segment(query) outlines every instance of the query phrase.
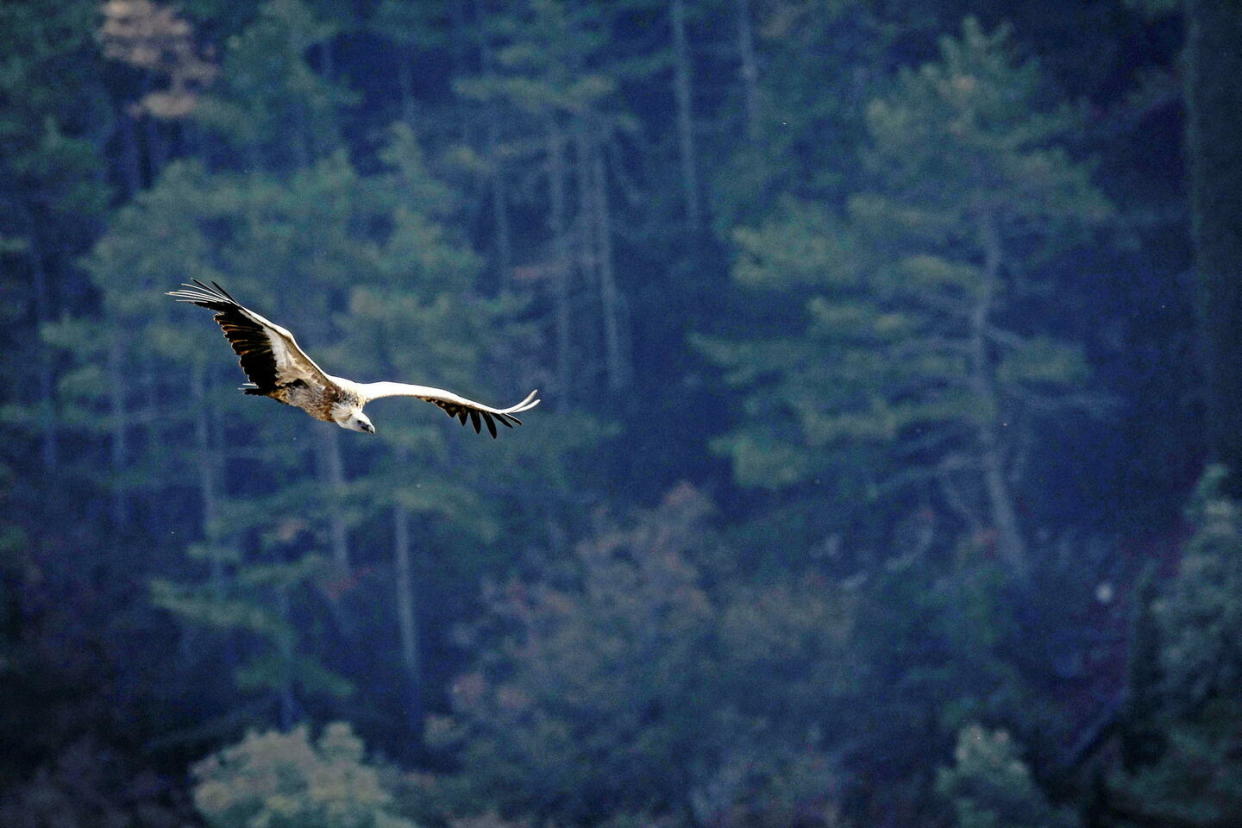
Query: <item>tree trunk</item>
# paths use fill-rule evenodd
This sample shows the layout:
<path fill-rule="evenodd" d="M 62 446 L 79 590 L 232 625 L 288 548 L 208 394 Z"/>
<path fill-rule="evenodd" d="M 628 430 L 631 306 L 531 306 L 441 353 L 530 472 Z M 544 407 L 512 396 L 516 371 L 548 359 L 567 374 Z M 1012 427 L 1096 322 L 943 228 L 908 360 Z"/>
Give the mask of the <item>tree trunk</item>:
<path fill-rule="evenodd" d="M 336 66 L 335 55 L 332 43 L 332 39 L 329 38 L 319 43 L 318 47 L 321 73 L 324 79 L 330 83 L 335 82 L 336 78 Z"/>
<path fill-rule="evenodd" d="M 451 74 L 453 78 L 460 77 L 468 72 L 467 58 L 469 38 L 465 0 L 451 0 L 449 7 L 451 22 Z M 483 12 L 479 11 L 480 26 Z"/>
<path fill-rule="evenodd" d="M 219 548 L 218 530 L 219 522 L 218 461 L 211 437 L 210 420 L 211 410 L 207 403 L 205 371 L 203 364 L 197 361 L 191 370 L 192 395 L 195 401 L 195 436 L 198 455 L 196 464 L 203 517 L 202 533 L 208 544 L 210 584 L 214 595 L 222 598 L 224 585 L 224 567 Z"/>
<path fill-rule="evenodd" d="M 162 133 L 160 124 L 156 118 L 146 114 L 143 119 L 145 127 L 150 180 L 155 181 L 164 167 L 167 163 L 168 155 L 167 139 Z"/>
<path fill-rule="evenodd" d="M 413 70 L 414 58 L 413 49 L 405 44 L 399 44 L 397 51 L 398 70 L 397 75 L 402 117 L 403 122 L 413 130 L 415 123 L 415 101 L 413 87 Z"/>
<path fill-rule="evenodd" d="M 512 249 L 510 219 L 508 211 L 508 200 L 499 149 L 499 136 L 498 114 L 493 106 L 488 104 L 488 113 L 487 137 L 491 171 L 491 191 L 492 205 L 496 227 L 497 265 L 499 273 L 499 282 L 502 289 L 509 287 L 512 271 Z"/>
<path fill-rule="evenodd" d="M 599 145 L 591 133 L 589 124 L 580 122 L 575 132 L 579 213 L 578 227 L 579 259 L 584 274 L 599 293 L 601 305 L 601 324 L 603 335 L 605 376 L 610 389 L 616 390 L 628 383 L 628 366 L 621 340 L 621 309 L 612 260 L 610 220 L 603 161 Z"/>
<path fill-rule="evenodd" d="M 571 366 L 571 328 L 570 283 L 572 272 L 566 216 L 566 170 L 564 154 L 564 137 L 554 116 L 548 124 L 549 192 L 550 206 L 549 227 L 553 240 L 556 330 L 556 371 L 558 386 L 556 401 L 557 410 L 567 410 L 571 402 L 572 371 Z"/>
<path fill-rule="evenodd" d="M 758 89 L 758 70 L 752 30 L 749 0 L 736 0 L 737 12 L 738 48 L 740 60 L 740 71 L 743 87 L 743 95 L 746 117 L 746 133 L 749 140 L 754 141 L 758 138 L 759 118 Z"/>
<path fill-rule="evenodd" d="M 278 691 L 279 707 L 279 723 L 282 730 L 289 730 L 298 720 L 298 708 L 292 678 L 295 655 L 292 635 L 283 630 L 277 633 L 275 642 L 285 670 L 285 677 Z M 288 592 L 285 587 L 279 587 L 276 591 L 278 612 L 281 619 L 286 625 L 292 624 L 291 610 Z"/>
<path fill-rule="evenodd" d="M 674 76 L 674 87 L 677 115 L 676 121 L 678 134 L 682 182 L 687 224 L 692 233 L 697 234 L 701 226 L 694 129 L 691 63 L 685 29 L 685 13 L 684 0 L 671 0 L 670 13 L 673 34 Z"/>
<path fill-rule="evenodd" d="M 596 259 L 592 229 L 592 196 L 590 184 L 589 144 L 588 125 L 580 118 L 574 125 L 575 161 L 575 181 L 577 192 L 577 212 L 575 224 L 577 247 L 576 251 L 580 270 L 586 283 L 593 285 L 595 281 Z"/>
<path fill-rule="evenodd" d="M 1156 607 L 1160 592 L 1155 563 L 1148 562 L 1135 584 L 1125 686 L 1119 720 L 1119 743 L 1122 765 L 1129 774 L 1158 761 L 1165 748 L 1165 735 L 1161 726 L 1162 703 L 1167 684 L 1161 656 L 1162 642 Z"/>
<path fill-rule="evenodd" d="M 1225 489 L 1232 497 L 1242 497 L 1242 221 L 1242 136 L 1236 126 L 1242 105 L 1242 5 L 1216 0 L 1185 0 L 1185 15 L 1187 24 L 1185 66 L 1187 113 L 1186 147 L 1189 165 L 1194 259 L 1197 272 L 1202 350 L 1206 383 L 1207 438 L 1212 459 L 1225 465 L 1229 472 Z"/>
<path fill-rule="evenodd" d="M 996 391 L 989 348 L 989 318 L 1001 273 L 1002 247 L 994 216 L 985 208 L 981 220 L 980 235 L 984 253 L 983 282 L 971 316 L 971 350 L 970 383 L 979 405 L 986 413 L 981 419 L 977 431 L 981 467 L 990 513 L 997 536 L 997 548 L 1000 556 L 1015 576 L 1024 580 L 1027 575 L 1027 558 L 1004 466 L 1004 442 L 1001 437 L 1002 425 L 999 396 Z"/>
<path fill-rule="evenodd" d="M 950 455 L 943 460 L 936 472 L 935 480 L 946 504 L 965 523 L 969 534 L 977 536 L 984 529 L 984 522 L 979 509 L 968 494 L 963 491 L 955 479 L 955 474 L 959 473 L 970 461 L 957 455 Z M 974 474 L 973 467 L 969 473 Z"/>
<path fill-rule="evenodd" d="M 142 172 L 140 151 L 138 145 L 137 130 L 133 115 L 126 112 L 119 115 L 119 128 L 121 135 L 121 159 L 119 164 L 126 189 L 126 194 L 132 197 L 142 189 Z"/>
<path fill-rule="evenodd" d="M 592 160 L 593 202 L 597 243 L 600 291 L 602 305 L 606 363 L 609 387 L 616 391 L 629 383 L 629 363 L 622 340 L 623 316 L 624 310 L 616 284 L 613 266 L 610 213 L 608 203 L 605 172 L 602 154 L 597 147 Z"/>
<path fill-rule="evenodd" d="M 142 116 L 143 125 L 146 136 L 149 179 L 154 182 L 167 162 L 168 153 L 165 139 L 162 133 L 159 120 L 148 113 Z M 151 72 L 146 72 L 143 77 L 142 88 L 142 96 L 144 97 L 151 92 L 154 86 L 154 78 Z"/>
<path fill-rule="evenodd" d="M 44 343 L 35 344 L 38 356 L 37 372 L 39 393 L 40 442 L 41 458 L 44 469 L 50 471 L 57 467 L 59 458 L 59 443 L 54 364 L 51 349 Z M 33 287 L 36 331 L 40 332 L 52 317 L 51 299 L 42 247 L 33 217 L 21 207 L 27 226 L 27 254 L 33 279 Z"/>
<path fill-rule="evenodd" d="M 329 523 L 332 558 L 338 573 L 347 573 L 350 568 L 350 562 L 344 506 L 346 483 L 340 446 L 336 426 L 326 424 L 318 429 L 321 479 L 327 492 L 325 502 Z"/>
<path fill-rule="evenodd" d="M 111 424 L 110 457 L 113 480 L 112 491 L 112 519 L 115 526 L 124 528 L 129 522 L 129 510 L 126 488 L 122 481 L 128 456 L 127 435 L 128 437 L 125 403 L 126 384 L 121 340 L 119 336 L 113 336 L 108 349 L 109 400 Z"/>
<path fill-rule="evenodd" d="M 449 7 L 451 19 L 451 62 L 450 79 L 455 80 L 469 74 L 468 48 L 473 38 L 468 30 L 466 0 L 450 0 Z M 460 140 L 465 145 L 470 146 L 470 128 L 472 120 L 464 99 L 459 95 L 453 95 L 453 104 Z M 480 31 L 480 37 L 485 37 L 481 22 L 478 27 Z M 481 19 L 482 10 L 476 10 Z"/>
<path fill-rule="evenodd" d="M 394 523 L 394 550 L 396 602 L 402 664 L 407 679 L 407 720 L 412 732 L 421 733 L 422 719 L 421 691 L 422 687 L 419 654 L 419 633 L 415 608 L 412 554 L 410 540 L 410 513 L 403 505 L 396 504 L 393 511 Z"/>
<path fill-rule="evenodd" d="M 159 415 L 164 399 L 160 391 L 153 357 L 148 354 L 143 357 L 141 363 L 142 372 L 141 391 L 144 397 L 143 404 L 146 413 L 144 431 L 144 452 L 149 456 L 162 458 L 169 455 L 164 446 L 162 427 L 163 423 Z M 163 530 L 162 517 L 158 509 L 143 509 L 147 530 L 154 535 Z M 151 476 L 158 476 L 165 473 L 164 469 L 158 467 L 151 471 Z M 140 496 L 134 499 L 142 500 Z"/>
<path fill-rule="evenodd" d="M 511 234 L 506 187 L 500 155 L 500 115 L 494 101 L 484 102 L 484 116 L 488 159 L 490 170 L 489 184 L 496 235 L 497 263 L 501 288 L 508 286 L 512 271 Z M 483 73 L 489 75 L 494 72 L 494 59 L 487 31 L 480 24 L 480 60 Z M 479 3 L 480 23 L 482 24 L 483 11 Z"/>
<path fill-rule="evenodd" d="M 575 122 L 573 127 L 576 197 L 576 214 L 573 221 L 575 248 L 575 258 L 583 285 L 590 290 L 598 289 L 598 252 L 595 245 L 593 195 L 591 186 L 589 125 L 580 117 Z M 589 336 L 579 333 L 579 347 L 587 367 L 586 371 L 593 380 L 598 356 L 597 333 L 592 324 Z M 585 320 L 591 324 L 596 320 L 593 315 L 588 315 Z"/>

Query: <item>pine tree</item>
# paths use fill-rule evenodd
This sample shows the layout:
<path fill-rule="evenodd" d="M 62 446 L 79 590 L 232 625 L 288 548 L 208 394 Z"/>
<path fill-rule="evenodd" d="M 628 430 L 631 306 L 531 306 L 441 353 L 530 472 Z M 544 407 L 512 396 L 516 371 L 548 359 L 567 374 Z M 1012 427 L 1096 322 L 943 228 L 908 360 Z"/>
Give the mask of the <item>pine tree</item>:
<path fill-rule="evenodd" d="M 864 499 L 939 483 L 943 501 L 960 512 L 963 520 L 994 535 L 996 549 L 1017 577 L 1029 567 L 1012 485 L 1019 438 L 1042 417 L 1090 404 L 1084 388 L 1088 369 L 1078 346 L 1032 324 L 1031 304 L 1040 305 L 1040 269 L 1107 217 L 1108 206 L 1090 183 L 1087 169 L 1054 143 L 1073 123 L 1069 109 L 1038 110 L 1039 70 L 1010 58 L 1005 29 L 989 34 L 968 18 L 959 37 L 942 40 L 940 61 L 903 73 L 895 90 L 868 108 L 867 189 L 851 197 L 845 217 L 817 204 L 788 200 L 778 218 L 735 234 L 742 253 L 733 275 L 746 289 L 806 295 L 803 320 L 794 334 L 750 342 L 701 341 L 708 355 L 727 369 L 728 382 L 745 390 L 748 420 L 714 445 L 732 459 L 740 483 L 777 490 L 827 483 L 840 498 Z"/>
<path fill-rule="evenodd" d="M 909 32 L 913 22 L 903 14 L 900 28 L 885 18 L 884 10 L 871 4 L 837 3 L 815 6 L 735 0 L 717 6 L 719 15 L 730 18 L 737 36 L 732 51 L 741 86 L 718 115 L 719 124 L 714 126 L 732 140 L 721 143 L 713 164 L 704 165 L 713 223 L 720 239 L 727 244 L 736 226 L 753 226 L 775 211 L 781 198 L 789 196 L 838 204 L 857 183 L 858 151 L 866 136 L 864 105 L 878 92 L 889 70 L 889 49 L 898 30 Z"/>
<path fill-rule="evenodd" d="M 258 17 L 230 40 L 221 62 L 219 79 L 200 99 L 193 113 L 194 121 L 224 142 L 234 155 L 225 156 L 218 148 L 207 156 L 217 163 L 279 173 L 305 167 L 340 148 L 340 108 L 356 98 L 338 82 L 315 71 L 309 61 L 311 49 L 323 44 L 339 31 L 337 26 L 320 18 L 303 0 L 269 0 L 261 6 Z"/>
<path fill-rule="evenodd" d="M 1217 464 L 1206 471 L 1186 514 L 1196 531 L 1188 543 L 1178 575 L 1154 606 L 1159 661 L 1148 669 L 1158 670 L 1163 680 L 1157 688 L 1149 688 L 1146 700 L 1148 710 L 1141 762 L 1129 762 L 1110 777 L 1109 805 L 1117 814 L 1143 824 L 1212 826 L 1232 824 L 1242 818 L 1242 765 L 1238 760 L 1242 737 L 1242 696 L 1238 692 L 1242 661 L 1235 645 L 1242 633 L 1242 617 L 1236 597 L 1242 592 L 1242 514 L 1230 493 L 1230 469 Z"/>
<path fill-rule="evenodd" d="M 454 780 L 464 803 L 475 810 L 486 805 L 547 820 L 597 823 L 611 816 L 649 822 L 692 817 L 703 824 L 789 824 L 810 813 L 834 813 L 843 774 L 835 762 L 833 739 L 840 738 L 850 691 L 855 689 L 850 655 L 853 597 L 815 577 L 767 577 L 753 584 L 728 576 L 735 565 L 734 550 L 722 548 L 710 522 L 712 503 L 685 483 L 668 492 L 659 505 L 617 525 L 601 516 L 595 533 L 577 546 L 570 561 L 550 563 L 540 577 L 491 584 L 487 614 L 478 624 L 482 645 L 473 669 L 454 681 L 453 715 L 428 720 L 428 740 L 457 752 L 462 769 Z"/>
<path fill-rule="evenodd" d="M 993 828 L 999 826 L 1010 828 L 1072 828 L 1080 823 L 1067 808 L 1055 808 L 1035 783 L 1029 766 L 1020 758 L 1019 747 L 1005 730 L 989 731 L 976 723 L 962 728 L 959 734 L 952 767 L 939 769 L 936 785 L 937 793 L 951 803 L 956 816 L 955 824 L 961 828 Z"/>
<path fill-rule="evenodd" d="M 350 570 L 378 553 L 366 541 L 377 516 L 408 523 L 409 514 L 430 513 L 455 525 L 449 536 L 495 537 L 496 527 L 485 501 L 453 475 L 456 431 L 429 417 L 424 425 L 395 405 L 393 428 L 380 427 L 382 444 L 351 447 L 355 465 L 375 472 L 363 483 L 314 472 L 333 456 L 315 437 L 338 429 L 235 393 L 238 368 L 208 317 L 168 300 L 161 290 L 187 278 L 214 279 L 293 329 L 318 361 L 347 376 L 404 378 L 454 387 L 474 388 L 483 357 L 506 335 L 498 321 L 509 308 L 472 296 L 478 257 L 447 236 L 438 221 L 455 201 L 454 195 L 425 172 L 413 133 L 401 127 L 393 131 L 382 171 L 364 178 L 338 153 L 282 178 L 267 174 L 209 173 L 197 164 L 173 164 L 155 187 L 122 211 L 87 262 L 110 310 L 102 322 L 69 321 L 50 333 L 84 360 L 65 382 L 84 429 L 97 422 L 113 460 L 111 487 L 119 513 L 154 492 L 185 489 L 196 495 L 176 502 L 201 525 L 202 542 L 189 551 L 206 565 L 200 581 L 193 567 L 156 583 L 156 600 L 194 626 L 215 628 L 243 654 L 230 670 L 242 688 L 275 698 L 285 725 L 300 717 L 308 695 L 341 696 L 350 687 L 325 666 L 332 641 L 360 634 L 353 599 L 337 600 L 360 584 Z M 425 467 L 444 474 L 412 481 L 406 459 L 413 453 L 437 459 Z M 308 614 L 332 633 L 313 643 L 294 632 Z M 280 285 L 308 284 L 319 301 L 291 301 Z M 408 624 L 401 631 L 407 661 L 420 645 Z M 383 550 L 410 540 L 386 534 Z M 482 466 L 467 466 L 472 484 L 482 477 Z M 408 579 L 395 595 L 399 603 L 413 586 Z M 337 328 L 336 320 L 347 315 L 356 323 Z M 219 649 L 203 652 L 209 658 L 229 657 Z M 98 367 L 116 364 L 111 376 Z"/>
<path fill-rule="evenodd" d="M 684 809 L 692 780 L 715 743 L 711 724 L 719 699 L 711 690 L 717 656 L 709 641 L 717 611 L 705 593 L 699 571 L 687 555 L 705 540 L 701 525 L 709 504 L 689 486 L 670 493 L 661 505 L 625 528 L 608 528 L 576 548 L 566 586 L 512 582 L 492 588 L 484 630 L 495 630 L 493 645 L 483 652 L 476 669 L 456 679 L 453 716 L 431 719 L 427 733 L 432 743 L 461 749 L 464 801 L 476 809 L 485 803 L 555 821 L 596 822 L 615 813 L 641 814 Z"/>
<path fill-rule="evenodd" d="M 353 826 L 357 828 L 414 828 L 414 823 L 394 814 L 393 797 L 376 766 L 364 758 L 364 745 L 347 722 L 332 722 L 313 740 L 304 725 L 286 732 L 249 732 L 244 738 L 197 763 L 192 770 L 197 781 L 194 791 L 194 803 L 208 825 L 218 828 L 247 825 L 318 828 Z"/>
<path fill-rule="evenodd" d="M 394 126 L 382 157 L 386 169 L 370 181 L 370 192 L 392 223 L 391 233 L 372 251 L 378 278 L 350 292 L 350 334 L 342 342 L 341 354 L 365 354 L 368 358 L 350 369 L 437 386 L 466 389 L 478 398 L 497 399 L 511 390 L 478 383 L 486 355 L 513 337 L 505 322 L 512 310 L 507 300 L 487 300 L 475 293 L 481 258 L 453 237 L 437 219 L 451 212 L 457 196 L 427 172 L 415 135 L 405 124 Z M 480 493 L 485 466 L 439 418 L 413 408 L 408 399 L 376 404 L 392 425 L 379 427 L 380 452 L 366 477 L 353 488 L 364 520 L 391 525 L 391 595 L 396 615 L 407 724 L 414 735 L 421 731 L 426 685 L 419 654 L 428 645 L 421 631 L 422 603 L 431 601 L 439 586 L 425 583 L 432 548 L 443 554 L 442 537 L 463 545 L 452 554 L 466 559 L 474 547 L 491 545 L 500 533 L 499 506 Z M 446 533 L 435 532 L 428 524 L 452 526 Z"/>
<path fill-rule="evenodd" d="M 166 169 L 158 184 L 120 212 L 85 263 L 104 298 L 105 314 L 100 321 L 70 320 L 51 329 L 50 336 L 82 360 L 61 385 L 83 430 L 98 430 L 108 446 L 110 477 L 100 482 L 111 491 L 115 521 L 136 512 L 149 513 L 157 496 L 161 513 L 182 515 L 201 532 L 184 568 L 168 567 L 153 587 L 156 605 L 178 612 L 189 624 L 183 633 L 189 641 L 198 635 L 193 625 L 222 632 L 199 643 L 197 656 L 178 671 L 189 676 L 220 658 L 240 685 L 277 700 L 276 715 L 288 725 L 300 716 L 302 692 L 338 695 L 349 688 L 300 647 L 294 619 L 324 573 L 325 554 L 306 544 L 305 528 L 316 523 L 297 517 L 306 507 L 324 503 L 323 491 L 305 484 L 306 454 L 290 447 L 292 419 L 274 420 L 236 395 L 237 369 L 221 342 L 204 348 L 202 336 L 217 337 L 207 318 L 202 327 L 186 324 L 185 308 L 169 301 L 162 290 L 190 277 L 224 282 L 243 294 L 262 277 L 246 266 L 259 258 L 250 245 L 270 245 L 269 233 L 289 232 L 299 217 L 280 211 L 279 186 L 260 178 L 208 174 L 200 165 L 175 163 Z M 312 203 L 299 187 L 288 203 Z M 308 174 L 300 187 L 324 184 Z"/>
<path fill-rule="evenodd" d="M 631 372 L 624 299 L 613 250 L 616 231 L 609 159 L 617 135 L 633 129 L 633 118 L 622 108 L 617 91 L 625 69 L 607 55 L 610 13 L 600 7 L 552 0 L 535 0 L 512 14 L 486 17 L 480 33 L 485 57 L 482 75 L 458 79 L 455 87 L 462 97 L 483 107 L 491 124 L 499 111 L 505 130 L 489 126 L 487 161 L 494 188 L 507 173 L 501 160 L 544 162 L 535 166 L 547 174 L 549 249 L 541 252 L 539 265 L 527 267 L 525 272 L 547 277 L 551 288 L 558 386 L 551 391 L 567 405 L 578 388 L 591 387 L 598 376 L 614 391 L 629 383 Z M 502 204 L 495 211 L 499 230 Z"/>
<path fill-rule="evenodd" d="M 103 174 L 104 167 L 99 151 L 112 116 L 99 78 L 103 64 L 91 36 L 99 4 L 86 0 L 76 0 L 49 7 L 30 2 L 5 4 L 0 13 L 5 55 L 0 85 L 0 241 L 0 266 L 9 277 L 13 293 L 6 302 L 19 312 L 8 325 L 2 345 L 11 358 L 5 361 L 3 378 L 10 388 L 27 389 L 20 398 L 7 400 L 4 420 L 34 441 L 43 473 L 52 474 L 62 461 L 59 411 L 56 398 L 57 374 L 54 351 L 42 346 L 38 332 L 43 325 L 77 309 L 72 299 L 84 281 L 72 262 L 88 244 L 111 195 Z"/>

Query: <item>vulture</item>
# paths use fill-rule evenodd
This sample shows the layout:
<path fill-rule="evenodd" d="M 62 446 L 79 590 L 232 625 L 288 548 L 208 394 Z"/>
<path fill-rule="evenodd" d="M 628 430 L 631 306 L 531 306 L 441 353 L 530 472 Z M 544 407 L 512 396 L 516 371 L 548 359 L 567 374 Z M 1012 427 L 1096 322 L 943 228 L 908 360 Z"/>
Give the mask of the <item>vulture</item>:
<path fill-rule="evenodd" d="M 214 318 L 238 356 L 242 369 L 250 381 L 241 387 L 245 394 L 264 396 L 301 409 L 318 420 L 335 423 L 345 429 L 374 434 L 375 427 L 362 408 L 377 397 L 410 396 L 432 403 L 465 425 L 468 417 L 477 434 L 484 424 L 493 438 L 497 436 L 497 422 L 509 428 L 522 423 L 515 415 L 533 408 L 540 403 L 535 390 L 515 405 L 500 410 L 438 388 L 394 382 L 360 383 L 327 374 L 299 346 L 290 332 L 242 305 L 216 282 L 210 287 L 197 280 L 167 294 L 180 302 L 186 302 L 215 311 Z"/>

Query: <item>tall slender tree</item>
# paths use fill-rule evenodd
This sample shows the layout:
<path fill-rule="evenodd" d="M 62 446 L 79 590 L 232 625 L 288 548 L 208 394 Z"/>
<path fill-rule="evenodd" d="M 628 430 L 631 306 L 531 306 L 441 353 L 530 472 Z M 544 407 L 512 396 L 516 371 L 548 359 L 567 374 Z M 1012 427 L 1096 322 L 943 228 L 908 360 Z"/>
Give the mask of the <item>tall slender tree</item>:
<path fill-rule="evenodd" d="M 1186 36 L 1185 75 L 1187 114 L 1186 150 L 1189 164 L 1192 228 L 1206 388 L 1207 429 L 1211 453 L 1230 470 L 1228 492 L 1242 497 L 1242 326 L 1242 228 L 1237 217 L 1242 213 L 1242 153 L 1234 119 L 1242 104 L 1242 90 L 1232 81 L 1242 69 L 1242 8 L 1236 2 L 1185 1 Z"/>
<path fill-rule="evenodd" d="M 103 63 L 92 36 L 98 6 L 88 0 L 74 0 L 49 9 L 32 3 L 7 4 L 0 12 L 0 27 L 5 32 L 6 68 L 0 75 L 0 131 L 5 149 L 0 154 L 0 258 L 5 270 L 18 276 L 12 301 L 23 313 L 9 329 L 19 333 L 5 342 L 6 351 L 23 356 L 7 361 L 9 387 L 27 389 L 27 429 L 36 437 L 41 466 L 50 473 L 60 464 L 60 414 L 57 403 L 57 371 L 53 351 L 41 346 L 37 330 L 74 309 L 71 298 L 84 281 L 73 269 L 73 259 L 83 251 L 110 197 L 100 151 L 113 120 L 100 78 Z"/>
<path fill-rule="evenodd" d="M 687 225 L 692 234 L 698 234 L 701 223 L 701 216 L 695 131 L 693 80 L 693 59 L 689 48 L 687 34 L 686 8 L 684 0 L 670 0 L 669 13 L 673 40 L 674 86 L 677 114 L 677 127 L 681 172 Z"/>
<path fill-rule="evenodd" d="M 620 72 L 605 52 L 611 16 L 604 9 L 552 0 L 538 0 L 501 19 L 485 21 L 495 42 L 489 72 L 457 81 L 458 93 L 493 110 L 499 105 L 509 112 L 510 157 L 536 157 L 547 174 L 549 247 L 538 256 L 543 265 L 535 269 L 550 276 L 554 306 L 551 320 L 558 364 L 557 377 L 567 383 L 557 394 L 570 392 L 569 381 L 581 389 L 599 375 L 610 390 L 625 386 L 630 376 L 624 289 L 616 273 L 609 151 L 617 135 L 631 123 L 616 97 Z"/>
<path fill-rule="evenodd" d="M 1048 413 L 1089 405 L 1082 386 L 1087 370 L 1079 347 L 1032 326 L 1017 308 L 1030 300 L 1040 267 L 1108 215 L 1108 205 L 1090 183 L 1088 172 L 1054 143 L 1072 122 L 1068 109 L 1040 113 L 1034 106 L 1040 76 L 1034 64 L 1017 64 L 1007 53 L 1007 30 L 989 34 L 969 18 L 960 37 L 943 39 L 940 60 L 903 74 L 897 89 L 868 108 L 870 188 L 852 197 L 843 223 L 821 206 L 790 203 L 782 220 L 737 235 L 744 254 L 734 273 L 740 282 L 756 289 L 808 291 L 805 333 L 784 340 L 743 343 L 705 342 L 708 353 L 731 371 L 729 380 L 747 390 L 751 420 L 715 444 L 732 459 L 740 481 L 774 490 L 834 478 L 836 491 L 868 497 L 938 479 L 947 504 L 995 534 L 995 547 L 1015 575 L 1024 576 L 1028 563 L 1012 485 L 1020 434 Z"/>

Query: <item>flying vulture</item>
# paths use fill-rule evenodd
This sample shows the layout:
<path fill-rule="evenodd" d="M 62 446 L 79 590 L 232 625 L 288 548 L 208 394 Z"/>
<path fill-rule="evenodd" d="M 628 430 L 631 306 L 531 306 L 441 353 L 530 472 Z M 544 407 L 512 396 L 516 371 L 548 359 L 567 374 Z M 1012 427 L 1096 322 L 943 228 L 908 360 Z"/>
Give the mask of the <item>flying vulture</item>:
<path fill-rule="evenodd" d="M 438 388 L 393 382 L 359 383 L 327 374 L 302 351 L 289 331 L 240 304 L 214 281 L 211 288 L 196 279 L 193 284 L 183 284 L 184 289 L 167 292 L 176 299 L 215 311 L 215 318 L 240 360 L 240 365 L 250 381 L 240 388 L 247 394 L 265 396 L 301 409 L 316 419 L 335 423 L 345 429 L 371 433 L 376 430 L 362 408 L 373 399 L 392 396 L 412 396 L 434 404 L 465 425 L 468 416 L 476 432 L 485 424 L 492 437 L 497 437 L 496 422 L 508 427 L 522 423 L 515 415 L 535 407 L 540 402 L 534 390 L 518 404 L 502 409 L 493 408 Z"/>

